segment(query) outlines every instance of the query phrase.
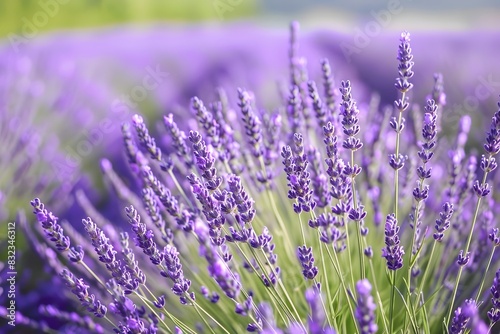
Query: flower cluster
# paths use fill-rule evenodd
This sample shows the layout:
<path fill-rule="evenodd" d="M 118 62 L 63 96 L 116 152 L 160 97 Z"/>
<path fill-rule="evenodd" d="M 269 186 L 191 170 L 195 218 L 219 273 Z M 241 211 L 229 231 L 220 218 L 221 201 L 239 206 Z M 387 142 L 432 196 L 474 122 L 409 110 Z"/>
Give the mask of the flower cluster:
<path fill-rule="evenodd" d="M 31 202 L 36 223 L 33 228 L 23 223 L 23 230 L 35 256 L 42 258 L 53 284 L 63 284 L 72 292 L 62 296 L 68 308 L 56 303 L 40 306 L 41 315 L 58 320 L 53 322 L 19 317 L 23 325 L 52 333 L 67 325 L 83 331 L 129 333 L 267 333 L 385 333 L 487 332 L 486 315 L 493 333 L 500 318 L 500 270 L 491 284 L 491 306 L 484 296 L 492 267 L 498 265 L 499 231 L 493 223 L 500 207 L 492 184 L 498 180 L 496 156 L 500 151 L 500 110 L 494 114 L 484 146 L 485 154 L 480 158 L 469 152 L 470 117 L 463 117 L 455 140 L 441 137 L 440 115 L 445 102 L 444 77 L 436 73 L 434 86 L 427 87 L 429 99 L 421 99 L 413 89 L 413 56 L 408 32 L 401 35 L 397 58 L 396 102 L 386 107 L 376 97 L 369 103 L 355 98 L 362 83 L 343 79 L 338 85 L 333 78 L 337 68 L 324 58 L 317 66 L 323 88 L 307 70 L 311 65 L 300 55 L 297 23 L 291 24 L 290 73 L 279 107 L 268 112 L 255 93 L 247 89 L 217 89 L 214 102 L 195 97 L 191 98 L 187 116 L 162 115 L 160 126 L 148 127 L 148 118 L 135 114 L 121 126 L 125 163 L 112 163 L 114 157 L 102 158 L 100 165 L 112 207 L 101 210 L 80 190 L 76 197 L 85 217 L 80 225 L 59 219 L 37 198 Z M 1 305 L 0 316 L 6 317 L 9 311 Z M 403 131 L 406 123 L 412 125 L 415 131 Z M 444 145 L 454 143 L 449 151 Z M 490 310 L 485 314 L 483 304 Z"/>

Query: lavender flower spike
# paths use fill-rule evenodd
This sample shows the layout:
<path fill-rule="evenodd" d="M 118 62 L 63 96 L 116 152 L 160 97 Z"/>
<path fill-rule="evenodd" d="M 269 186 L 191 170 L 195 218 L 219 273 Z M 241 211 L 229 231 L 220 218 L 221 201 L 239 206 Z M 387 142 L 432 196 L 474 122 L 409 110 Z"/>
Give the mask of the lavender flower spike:
<path fill-rule="evenodd" d="M 176 246 L 168 245 L 164 248 L 163 257 L 165 266 L 167 270 L 160 272 L 162 276 L 170 278 L 174 283 L 172 290 L 176 295 L 180 297 L 181 304 L 186 305 L 189 301 L 187 295 L 192 300 L 196 299 L 194 293 L 188 293 L 191 285 L 191 281 L 185 278 L 180 261 L 179 257 L 179 253 L 175 247 Z"/>
<path fill-rule="evenodd" d="M 309 306 L 310 310 L 310 315 L 308 318 L 308 328 L 310 334 L 335 334 L 335 330 L 329 326 L 325 326 L 326 318 L 327 317 L 321 304 L 321 297 L 322 299 L 319 282 L 318 284 L 312 287 L 307 289 L 305 293 L 305 298 Z"/>
<path fill-rule="evenodd" d="M 465 333 L 466 328 L 471 318 L 471 308 L 477 308 L 475 300 L 468 299 L 464 301 L 464 305 L 456 309 L 448 331 L 449 334 L 461 334 Z"/>
<path fill-rule="evenodd" d="M 312 249 L 311 247 L 307 248 L 309 247 L 305 246 L 298 247 L 297 255 L 301 264 L 303 270 L 302 271 L 304 278 L 307 279 L 311 280 L 315 278 L 316 277 L 318 273 L 318 269 L 314 264 L 315 260 L 313 256 Z"/>
<path fill-rule="evenodd" d="M 493 307 L 488 311 L 488 317 L 492 323 L 496 323 L 496 322 L 500 321 L 500 268 L 496 273 L 491 287 L 490 290 L 492 297 L 491 299 Z"/>
<path fill-rule="evenodd" d="M 151 262 L 155 265 L 159 265 L 162 260 L 162 256 L 158 249 L 153 237 L 154 236 L 152 231 L 147 229 L 146 225 L 142 221 L 141 223 L 141 218 L 136 209 L 131 205 L 125 209 L 127 217 L 129 218 L 129 222 L 132 226 L 132 228 L 136 235 L 135 240 L 136 246 L 140 247 L 146 255 L 150 258 Z"/>
<path fill-rule="evenodd" d="M 397 59 L 399 60 L 398 68 L 399 76 L 396 80 L 395 88 L 402 93 L 406 93 L 413 87 L 412 83 L 408 82 L 408 79 L 412 78 L 414 74 L 412 68 L 414 64 L 413 59 L 413 55 L 411 54 L 410 39 L 410 34 L 407 32 L 403 32 L 401 35 L 400 42 Z M 407 101 L 401 99 L 396 102 L 396 108 L 401 111 L 405 111 L 408 106 Z"/>
<path fill-rule="evenodd" d="M 36 198 L 30 202 L 34 209 L 33 213 L 36 215 L 38 222 L 40 222 L 47 238 L 55 244 L 57 250 L 61 251 L 65 251 L 69 249 L 70 245 L 70 241 L 69 237 L 65 236 L 61 227 L 58 222 L 58 218 L 46 209 L 40 199 Z"/>
<path fill-rule="evenodd" d="M 150 136 L 149 132 L 146 126 L 142 117 L 136 114 L 132 117 L 133 124 L 135 128 L 140 142 L 143 147 L 147 149 L 150 154 L 152 159 L 159 161 L 161 161 L 162 157 L 162 152 L 157 146 L 154 138 Z"/>
<path fill-rule="evenodd" d="M 240 88 L 238 90 L 239 106 L 241 110 L 243 120 L 248 143 L 250 144 L 254 157 L 258 158 L 262 156 L 264 152 L 264 149 L 262 135 L 261 121 L 252 109 L 251 102 L 251 98 L 250 94 L 246 91 Z"/>
<path fill-rule="evenodd" d="M 89 286 L 81 279 L 76 278 L 73 274 L 66 269 L 62 269 L 64 270 L 60 274 L 61 278 L 65 281 L 66 285 L 71 289 L 72 293 L 76 295 L 82 304 L 88 311 L 93 313 L 96 317 L 101 318 L 105 316 L 108 309 L 92 294 L 89 295 L 88 290 Z"/>
<path fill-rule="evenodd" d="M 397 224 L 397 221 L 394 214 L 391 214 L 386 217 L 385 230 L 385 241 L 386 247 L 382 249 L 382 255 L 387 261 L 387 266 L 389 270 L 393 270 L 395 271 L 403 267 L 403 256 L 405 253 L 403 248 L 400 244 L 400 240 L 398 235 L 400 228 Z"/>
<path fill-rule="evenodd" d="M 371 293 L 372 287 L 370 283 L 366 278 L 357 282 L 356 286 L 356 290 L 358 295 L 357 302 L 357 307 L 355 313 L 356 319 L 358 323 L 361 334 L 373 334 L 377 332 L 378 328 L 376 322 L 376 318 L 374 313 L 376 306 L 370 293 Z"/>
<path fill-rule="evenodd" d="M 441 218 L 437 219 L 435 225 L 436 233 L 433 234 L 434 239 L 439 242 L 441 242 L 444 236 L 444 232 L 450 227 L 450 222 L 452 215 L 454 211 L 453 206 L 450 202 L 446 202 L 443 206 L 443 212 L 442 210 L 439 214 Z"/>

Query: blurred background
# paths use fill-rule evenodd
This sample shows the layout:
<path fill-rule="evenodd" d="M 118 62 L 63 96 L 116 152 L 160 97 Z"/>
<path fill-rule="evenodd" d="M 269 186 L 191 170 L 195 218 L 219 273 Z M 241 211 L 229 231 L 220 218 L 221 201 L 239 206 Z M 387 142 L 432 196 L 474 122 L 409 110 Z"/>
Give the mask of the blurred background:
<path fill-rule="evenodd" d="M 106 26 L 123 23 L 143 24 L 154 21 L 189 22 L 231 20 L 245 19 L 275 25 L 295 19 L 309 26 L 330 27 L 347 31 L 352 30 L 353 25 L 367 19 L 372 19 L 372 11 L 380 11 L 392 6 L 401 8 L 400 13 L 392 19 L 390 29 L 424 29 L 429 30 L 438 29 L 457 30 L 461 29 L 496 28 L 500 12 L 500 4 L 494 0 L 463 1 L 447 0 L 438 1 L 428 0 L 417 1 L 409 0 L 357 0 L 353 1 L 343 0 L 313 0 L 309 1 L 291 0 L 196 0 L 174 1 L 151 0 L 141 1 L 128 0 L 118 1 L 88 0 L 63 0 L 55 2 L 61 5 L 60 14 L 55 15 L 43 27 L 39 27 L 40 31 L 63 29 L 73 29 Z M 4 37 L 13 32 L 20 31 L 24 18 L 30 19 L 42 8 L 52 1 L 20 0 L 22 1 L 1 1 L 0 6 L 0 15 L 1 21 L 0 36 Z"/>

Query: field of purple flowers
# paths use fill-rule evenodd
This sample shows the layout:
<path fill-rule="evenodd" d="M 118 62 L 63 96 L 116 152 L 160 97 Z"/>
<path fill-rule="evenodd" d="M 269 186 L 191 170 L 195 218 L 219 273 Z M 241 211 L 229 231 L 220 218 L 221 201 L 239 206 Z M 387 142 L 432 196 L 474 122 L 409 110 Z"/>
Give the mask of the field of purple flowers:
<path fill-rule="evenodd" d="M 141 32 L 105 31 L 88 35 L 55 34 L 16 51 L 6 44 L 0 55 L 0 135 L 1 143 L 0 216 L 8 232 L 0 240 L 1 305 L 2 331 L 17 333 L 291 333 L 495 333 L 500 316 L 500 265 L 496 247 L 500 245 L 497 155 L 500 151 L 500 85 L 495 68 L 494 34 L 402 34 L 382 37 L 349 57 L 339 45 L 351 42 L 352 37 L 324 31 L 299 34 L 299 24 L 293 21 L 288 35 L 241 25 L 227 29 L 159 28 Z"/>

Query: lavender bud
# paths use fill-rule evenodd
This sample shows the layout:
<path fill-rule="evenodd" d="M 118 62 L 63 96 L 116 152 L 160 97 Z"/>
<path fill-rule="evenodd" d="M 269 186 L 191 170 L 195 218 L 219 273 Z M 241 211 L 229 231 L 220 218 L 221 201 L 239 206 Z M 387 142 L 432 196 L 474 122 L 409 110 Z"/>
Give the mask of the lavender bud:
<path fill-rule="evenodd" d="M 400 244 L 400 240 L 398 234 L 400 229 L 398 225 L 394 214 L 391 214 L 386 217 L 385 230 L 385 241 L 386 247 L 382 251 L 382 256 L 387 260 L 387 266 L 389 270 L 397 270 L 403 267 L 403 256 L 405 253 L 403 248 Z"/>
<path fill-rule="evenodd" d="M 375 313 L 376 306 L 371 295 L 372 287 L 370 283 L 366 278 L 357 282 L 356 287 L 357 294 L 358 296 L 357 301 L 357 305 L 355 313 L 356 320 L 358 324 L 361 334 L 373 334 L 377 332 L 378 328 L 376 324 L 376 320 Z"/>

